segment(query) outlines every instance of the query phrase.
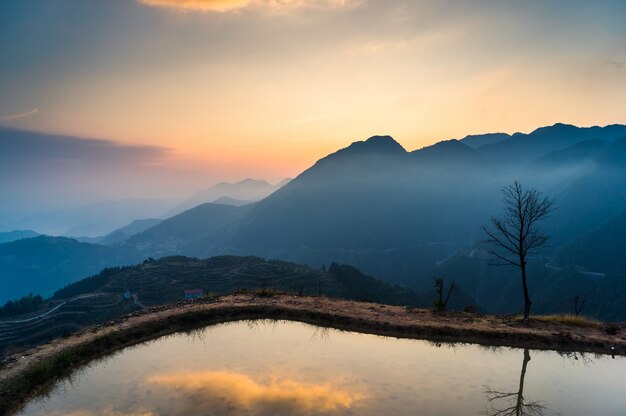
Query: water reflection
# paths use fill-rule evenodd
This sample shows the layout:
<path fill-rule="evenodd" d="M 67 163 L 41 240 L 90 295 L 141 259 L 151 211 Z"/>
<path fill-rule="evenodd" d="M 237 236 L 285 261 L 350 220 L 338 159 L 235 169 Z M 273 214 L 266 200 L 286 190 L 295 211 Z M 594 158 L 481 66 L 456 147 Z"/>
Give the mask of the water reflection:
<path fill-rule="evenodd" d="M 170 389 L 169 393 L 175 393 L 179 401 L 187 404 L 184 409 L 180 409 L 179 414 L 197 414 L 209 412 L 215 412 L 219 414 L 241 414 L 268 415 L 285 414 L 294 415 L 322 413 L 326 414 L 343 413 L 356 402 L 365 398 L 364 394 L 339 389 L 329 384 L 308 384 L 285 378 L 279 379 L 273 378 L 264 382 L 255 381 L 249 375 L 225 371 L 209 371 L 205 372 L 184 372 L 151 376 L 146 381 Z"/>
<path fill-rule="evenodd" d="M 490 416 L 542 416 L 547 407 L 538 401 L 527 401 L 524 395 L 524 388 L 527 368 L 528 364 L 531 359 L 529 349 L 525 348 L 523 352 L 523 361 L 520 376 L 518 390 L 513 392 L 508 392 L 492 390 L 487 387 L 485 391 L 488 401 L 489 410 L 484 413 Z"/>
<path fill-rule="evenodd" d="M 337 331 L 294 322 L 248 321 L 214 326 L 187 334 L 177 334 L 127 349 L 89 365 L 56 384 L 47 395 L 34 400 L 23 410 L 22 415 L 119 416 L 240 415 L 394 415 L 568 415 L 621 415 L 626 406 L 623 388 L 626 383 L 626 360 L 596 356 L 592 362 L 584 356 L 504 348 L 498 349 L 462 344 L 440 344 Z"/>

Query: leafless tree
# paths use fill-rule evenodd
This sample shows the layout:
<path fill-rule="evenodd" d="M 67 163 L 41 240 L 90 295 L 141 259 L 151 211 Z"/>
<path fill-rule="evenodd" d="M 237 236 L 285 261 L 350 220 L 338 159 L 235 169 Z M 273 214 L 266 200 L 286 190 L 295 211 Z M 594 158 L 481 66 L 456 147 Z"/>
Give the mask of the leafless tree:
<path fill-rule="evenodd" d="M 579 316 L 585 308 L 587 303 L 587 298 L 584 297 L 579 295 L 576 295 L 571 298 L 572 308 L 576 316 Z"/>
<path fill-rule="evenodd" d="M 553 208 L 553 200 L 541 196 L 540 192 L 534 188 L 524 189 L 520 183 L 516 181 L 502 189 L 505 214 L 502 218 L 493 217 L 491 220 L 492 230 L 483 225 L 482 228 L 488 237 L 487 242 L 495 248 L 489 252 L 492 256 L 491 265 L 508 265 L 520 267 L 524 297 L 524 322 L 528 322 L 530 313 L 531 301 L 528 290 L 526 270 L 527 258 L 529 252 L 545 244 L 548 239 L 547 235 L 539 233 L 536 227 L 538 222 L 547 217 Z"/>
<path fill-rule="evenodd" d="M 487 387 L 485 391 L 490 408 L 488 411 L 484 412 L 485 415 L 494 416 L 541 416 L 546 408 L 541 402 L 533 401 L 527 401 L 524 396 L 525 379 L 528 363 L 531 359 L 529 351 L 526 347 L 524 350 L 524 357 L 520 377 L 518 391 L 512 392 L 505 392 L 492 390 Z M 502 407 L 495 405 L 499 402 L 506 402 Z"/>
<path fill-rule="evenodd" d="M 445 311 L 450 298 L 453 292 L 461 286 L 454 281 L 452 282 L 447 289 L 447 293 L 446 295 L 445 281 L 445 277 L 438 277 L 433 279 L 436 292 L 437 296 L 433 303 L 435 311 L 441 312 Z"/>

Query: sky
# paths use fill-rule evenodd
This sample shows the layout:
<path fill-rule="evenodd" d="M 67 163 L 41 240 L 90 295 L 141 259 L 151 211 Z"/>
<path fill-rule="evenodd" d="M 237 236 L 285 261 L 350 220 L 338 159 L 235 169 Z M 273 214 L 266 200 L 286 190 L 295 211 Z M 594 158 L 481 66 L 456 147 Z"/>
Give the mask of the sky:
<path fill-rule="evenodd" d="M 107 141 L 109 148 L 141 149 L 142 165 L 155 166 L 181 182 L 162 191 L 170 196 L 219 181 L 255 177 L 275 181 L 297 175 L 318 159 L 354 141 L 378 134 L 390 134 L 410 151 L 441 140 L 488 132 L 527 132 L 559 121 L 584 126 L 626 123 L 626 2 L 619 0 L 531 0 L 525 1 L 395 0 L 4 0 L 0 1 L 0 126 Z"/>

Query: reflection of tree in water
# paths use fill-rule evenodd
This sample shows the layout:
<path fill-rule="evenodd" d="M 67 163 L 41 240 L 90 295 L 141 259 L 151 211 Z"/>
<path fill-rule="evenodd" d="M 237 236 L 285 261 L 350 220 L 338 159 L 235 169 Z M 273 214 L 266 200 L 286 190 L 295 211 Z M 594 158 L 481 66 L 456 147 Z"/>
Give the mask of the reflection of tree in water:
<path fill-rule="evenodd" d="M 315 341 L 319 340 L 326 343 L 330 342 L 330 332 L 329 328 L 323 327 L 315 326 L 314 332 L 311 336 L 310 341 Z"/>
<path fill-rule="evenodd" d="M 593 360 L 588 355 L 584 353 L 570 352 L 557 352 L 565 360 L 569 360 L 572 365 L 579 363 L 586 367 L 593 365 Z"/>
<path fill-rule="evenodd" d="M 524 397 L 524 385 L 527 367 L 528 363 L 531 359 L 529 351 L 526 347 L 524 350 L 524 357 L 521 371 L 518 391 L 512 392 L 504 392 L 490 389 L 486 387 L 485 393 L 488 400 L 489 409 L 483 413 L 490 416 L 541 416 L 547 407 L 537 401 L 527 401 Z M 504 403 L 499 406 L 498 403 Z"/>

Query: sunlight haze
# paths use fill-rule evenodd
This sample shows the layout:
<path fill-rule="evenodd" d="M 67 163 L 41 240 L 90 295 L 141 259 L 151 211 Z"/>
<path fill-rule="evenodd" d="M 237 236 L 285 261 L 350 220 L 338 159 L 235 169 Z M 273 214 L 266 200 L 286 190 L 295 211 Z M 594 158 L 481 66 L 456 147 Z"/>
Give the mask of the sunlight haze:
<path fill-rule="evenodd" d="M 530 131 L 539 126 L 562 122 L 585 126 L 626 122 L 622 104 L 626 98 L 626 28 L 623 24 L 624 2 L 614 1 L 589 2 L 486 2 L 424 1 L 321 0 L 317 1 L 210 0 L 60 1 L 45 3 L 19 0 L 1 3 L 0 87 L 0 124 L 17 128 L 169 148 L 168 165 L 210 173 L 212 181 L 257 176 L 275 180 L 298 174 L 320 157 L 357 140 L 377 134 L 389 134 L 410 150 L 471 133 Z"/>

